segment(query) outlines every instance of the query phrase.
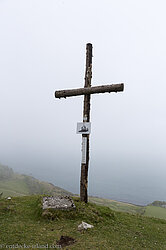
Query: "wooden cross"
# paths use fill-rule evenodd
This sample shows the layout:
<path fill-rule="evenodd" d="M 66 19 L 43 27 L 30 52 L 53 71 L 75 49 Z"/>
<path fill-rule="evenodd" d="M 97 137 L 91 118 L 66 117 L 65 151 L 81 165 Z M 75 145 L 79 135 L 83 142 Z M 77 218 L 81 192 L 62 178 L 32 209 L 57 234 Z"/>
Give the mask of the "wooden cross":
<path fill-rule="evenodd" d="M 90 100 L 91 94 L 103 93 L 108 92 L 119 92 L 124 90 L 124 85 L 123 83 L 119 84 L 105 85 L 93 87 L 91 87 L 92 69 L 92 44 L 88 43 L 86 46 L 86 64 L 85 77 L 85 81 L 84 88 L 65 90 L 56 91 L 55 94 L 55 98 L 63 98 L 81 95 L 84 95 L 84 102 L 83 119 L 83 123 L 89 123 L 90 121 Z M 82 134 L 82 142 L 84 142 L 85 157 L 84 161 L 82 160 L 81 165 L 81 169 L 80 190 L 80 200 L 86 202 L 87 204 L 88 200 L 87 188 L 88 182 L 88 174 L 89 154 L 89 134 Z"/>

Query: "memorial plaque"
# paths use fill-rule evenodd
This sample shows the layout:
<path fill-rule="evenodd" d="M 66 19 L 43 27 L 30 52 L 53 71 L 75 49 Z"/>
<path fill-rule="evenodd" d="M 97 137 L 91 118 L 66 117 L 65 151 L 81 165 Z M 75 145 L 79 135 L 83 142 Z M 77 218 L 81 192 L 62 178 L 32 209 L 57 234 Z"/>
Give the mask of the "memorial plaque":
<path fill-rule="evenodd" d="M 91 123 L 89 122 L 79 122 L 81 123 L 77 123 L 77 134 L 90 134 L 91 130 Z"/>

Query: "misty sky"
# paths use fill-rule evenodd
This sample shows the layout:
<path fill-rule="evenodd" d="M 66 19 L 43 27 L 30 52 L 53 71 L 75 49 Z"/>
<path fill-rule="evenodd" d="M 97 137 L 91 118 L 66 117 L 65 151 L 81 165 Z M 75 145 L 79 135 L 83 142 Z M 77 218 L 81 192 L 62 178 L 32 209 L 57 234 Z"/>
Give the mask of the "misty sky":
<path fill-rule="evenodd" d="M 166 69 L 166 34 L 165 30 L 166 20 L 165 10 L 166 6 L 165 1 L 139 0 L 90 0 L 69 0 L 0 0 L 0 122 L 0 162 L 22 173 L 32 174 L 36 177 L 46 180 L 77 193 L 79 192 L 79 185 L 81 150 L 81 135 L 76 134 L 76 124 L 82 120 L 83 97 L 76 97 L 59 100 L 54 98 L 54 92 L 59 89 L 84 87 L 85 55 L 86 43 L 91 42 L 93 46 L 93 72 L 92 85 L 119 83 L 125 83 L 125 92 L 107 94 L 93 95 L 91 99 L 91 116 L 92 128 L 90 150 L 89 190 L 92 194 L 101 195 L 101 185 L 109 188 L 109 183 L 113 183 L 110 190 L 118 189 L 118 183 L 126 184 L 127 179 L 131 186 L 137 181 L 141 186 L 142 181 L 158 186 L 158 182 L 163 182 L 163 188 L 166 188 L 165 178 L 166 174 L 166 117 L 165 113 L 166 101 Z"/>

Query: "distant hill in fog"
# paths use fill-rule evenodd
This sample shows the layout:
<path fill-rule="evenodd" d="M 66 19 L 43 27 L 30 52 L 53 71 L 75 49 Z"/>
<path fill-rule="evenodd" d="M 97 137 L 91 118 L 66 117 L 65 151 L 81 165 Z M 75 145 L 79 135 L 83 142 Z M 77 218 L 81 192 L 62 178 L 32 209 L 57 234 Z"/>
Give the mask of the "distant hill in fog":
<path fill-rule="evenodd" d="M 22 196 L 36 194 L 57 195 L 71 195 L 73 194 L 63 189 L 53 185 L 53 184 L 42 181 L 40 181 L 34 177 L 22 174 L 18 174 L 13 171 L 13 169 L 8 167 L 1 164 L 0 165 L 0 193 L 4 192 L 3 193 L 2 197 L 13 196 Z"/>

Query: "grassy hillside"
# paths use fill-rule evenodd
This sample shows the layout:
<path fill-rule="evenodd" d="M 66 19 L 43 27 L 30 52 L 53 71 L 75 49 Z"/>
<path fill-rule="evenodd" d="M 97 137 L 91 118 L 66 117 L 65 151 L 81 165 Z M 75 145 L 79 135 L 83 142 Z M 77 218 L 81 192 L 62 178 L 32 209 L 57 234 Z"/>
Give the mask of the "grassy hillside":
<path fill-rule="evenodd" d="M 135 205 L 127 203 L 117 201 L 108 199 L 101 198 L 95 197 L 90 197 L 89 200 L 94 203 L 100 205 L 107 206 L 113 210 L 122 212 L 126 212 L 134 214 L 144 214 L 145 212 L 146 207 Z"/>
<path fill-rule="evenodd" d="M 155 206 L 147 206 L 145 210 L 145 214 L 143 215 L 157 218 L 165 219 L 166 221 L 166 208 L 159 207 Z"/>
<path fill-rule="evenodd" d="M 145 215 L 148 216 L 158 218 L 165 219 L 166 221 L 166 202 L 164 201 L 154 201 L 154 202 L 150 204 L 147 207 L 146 205 Z"/>
<path fill-rule="evenodd" d="M 133 214 L 138 214 L 151 217 L 162 219 L 166 220 L 166 209 L 163 205 L 163 203 L 165 207 L 165 205 L 166 202 L 162 201 L 155 201 L 151 204 L 146 206 L 140 206 L 127 203 L 120 202 L 108 199 L 101 198 L 95 197 L 90 197 L 89 200 L 94 203 L 100 205 L 104 206 L 108 206 L 110 208 L 115 211 L 125 212 Z"/>
<path fill-rule="evenodd" d="M 0 165 L 0 193 L 4 192 L 3 193 L 3 197 L 12 196 L 23 196 L 33 194 L 39 194 L 58 195 L 71 195 L 71 193 L 65 190 L 55 186 L 53 184 L 45 182 L 40 181 L 31 176 L 17 174 L 10 168 L 6 166 Z"/>
<path fill-rule="evenodd" d="M 0 195 L 3 191 L 3 197 L 7 197 L 9 196 L 13 197 L 20 196 L 25 196 L 33 194 L 59 195 L 73 195 L 67 191 L 55 186 L 52 184 L 46 182 L 42 182 L 38 180 L 31 176 L 16 174 L 12 169 L 5 166 L 0 165 Z M 139 214 L 143 215 L 157 218 L 166 219 L 166 208 L 164 207 L 166 202 L 162 201 L 156 201 L 148 206 L 143 207 L 131 204 L 115 201 L 113 200 L 94 197 L 89 197 L 90 202 L 92 202 L 98 205 L 106 206 L 110 208 L 115 211 L 131 213 L 132 214 Z"/>
<path fill-rule="evenodd" d="M 71 237 L 75 240 L 74 244 L 64 249 L 148 249 L 166 249 L 166 221 L 158 219 L 145 217 L 138 215 L 133 215 L 125 213 L 113 211 L 110 208 L 90 203 L 88 204 L 81 203 L 77 197 L 75 200 L 76 210 L 72 211 L 59 211 L 51 210 L 43 215 L 41 204 L 41 196 L 26 196 L 22 197 L 13 197 L 12 200 L 8 200 L 2 199 L 0 202 L 0 219 L 1 223 L 0 246 L 3 250 L 7 247 L 13 249 L 19 246 L 24 248 L 29 247 L 28 249 L 34 249 L 34 245 L 40 249 L 46 249 L 47 243 L 50 248 L 57 245 L 57 242 L 61 236 L 67 236 Z M 78 231 L 77 228 L 82 221 L 92 224 L 94 228 L 83 231 Z"/>

